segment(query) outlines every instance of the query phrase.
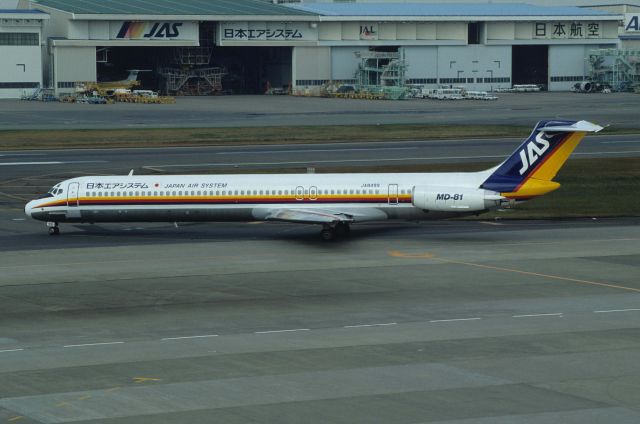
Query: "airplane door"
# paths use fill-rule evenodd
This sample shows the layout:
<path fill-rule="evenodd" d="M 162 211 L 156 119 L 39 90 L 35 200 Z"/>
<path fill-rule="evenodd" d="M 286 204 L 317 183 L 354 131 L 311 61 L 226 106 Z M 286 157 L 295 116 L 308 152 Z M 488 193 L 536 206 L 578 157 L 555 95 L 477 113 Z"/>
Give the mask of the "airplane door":
<path fill-rule="evenodd" d="M 309 199 L 312 200 L 317 200 L 317 196 L 318 190 L 316 186 L 311 186 L 309 190 Z"/>
<path fill-rule="evenodd" d="M 69 183 L 67 193 L 67 206 L 70 207 L 77 207 L 78 205 L 78 201 L 79 183 L 77 182 L 71 182 L 73 183 Z"/>
<path fill-rule="evenodd" d="M 296 200 L 301 201 L 304 199 L 304 189 L 302 186 L 298 186 L 297 185 L 295 194 L 296 196 Z"/>
<path fill-rule="evenodd" d="M 398 184 L 389 184 L 388 187 L 388 204 L 391 205 L 398 205 Z"/>

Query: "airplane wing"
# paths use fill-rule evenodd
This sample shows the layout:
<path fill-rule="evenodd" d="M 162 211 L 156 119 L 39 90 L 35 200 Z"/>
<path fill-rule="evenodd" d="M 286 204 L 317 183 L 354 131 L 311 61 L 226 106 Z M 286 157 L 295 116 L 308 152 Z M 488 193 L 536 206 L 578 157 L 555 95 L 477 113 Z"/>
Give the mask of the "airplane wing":
<path fill-rule="evenodd" d="M 269 221 L 279 221 L 299 223 L 318 224 L 347 223 L 375 220 L 386 219 L 387 217 L 385 213 L 377 209 L 360 209 L 356 211 L 346 210 L 342 211 L 311 208 L 297 209 L 290 208 L 266 209 L 262 209 L 259 211 L 254 210 L 254 214 L 257 218 Z"/>

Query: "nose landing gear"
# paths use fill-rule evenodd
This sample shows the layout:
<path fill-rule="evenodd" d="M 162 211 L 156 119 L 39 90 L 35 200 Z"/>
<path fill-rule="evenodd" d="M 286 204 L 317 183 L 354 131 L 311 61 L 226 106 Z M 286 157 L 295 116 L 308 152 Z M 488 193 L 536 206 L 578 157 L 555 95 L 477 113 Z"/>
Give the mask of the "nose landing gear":
<path fill-rule="evenodd" d="M 60 233 L 58 222 L 47 222 L 47 226 L 49 230 L 49 235 L 59 235 Z"/>

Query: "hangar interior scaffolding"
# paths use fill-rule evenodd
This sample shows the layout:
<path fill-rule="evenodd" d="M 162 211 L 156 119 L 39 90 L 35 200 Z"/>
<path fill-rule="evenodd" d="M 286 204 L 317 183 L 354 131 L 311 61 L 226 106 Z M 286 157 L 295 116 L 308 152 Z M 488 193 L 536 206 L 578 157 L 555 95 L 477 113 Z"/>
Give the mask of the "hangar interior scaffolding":
<path fill-rule="evenodd" d="M 366 51 L 368 52 L 355 52 L 355 54 L 361 61 L 358 66 L 355 77 L 360 91 L 377 94 L 382 94 L 385 98 L 398 99 L 404 97 L 407 91 L 405 84 L 407 65 L 398 52 Z"/>
<path fill-rule="evenodd" d="M 182 68 L 162 68 L 158 71 L 163 77 L 165 85 L 165 92 L 171 95 L 209 95 L 222 91 L 222 78 L 227 73 L 225 69 L 221 67 L 214 67 L 200 68 L 184 67 Z"/>
<path fill-rule="evenodd" d="M 620 49 L 594 49 L 589 52 L 587 59 L 590 72 L 590 80 L 603 84 L 608 84 L 615 91 L 619 91 L 640 90 L 640 50 Z"/>

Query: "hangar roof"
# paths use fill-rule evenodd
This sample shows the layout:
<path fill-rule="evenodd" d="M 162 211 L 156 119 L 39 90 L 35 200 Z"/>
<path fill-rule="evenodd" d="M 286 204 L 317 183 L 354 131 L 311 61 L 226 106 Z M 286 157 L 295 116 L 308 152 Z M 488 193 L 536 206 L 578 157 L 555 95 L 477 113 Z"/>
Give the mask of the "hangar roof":
<path fill-rule="evenodd" d="M 41 11 L 37 10 L 13 9 L 0 9 L 0 16 L 5 17 L 12 19 L 49 19 L 49 15 Z"/>
<path fill-rule="evenodd" d="M 40 5 L 74 14 L 98 14 L 121 15 L 249 15 L 317 15 L 316 13 L 288 8 L 260 0 L 218 0 L 214 1 L 208 0 L 116 0 L 32 0 L 35 5 Z"/>
<path fill-rule="evenodd" d="M 569 17 L 582 16 L 604 17 L 617 15 L 604 11 L 570 6 L 552 7 L 542 6 L 520 3 L 487 3 L 483 4 L 475 3 L 303 3 L 286 5 L 291 9 L 310 12 L 325 16 L 427 16 L 432 17 L 477 16 L 518 17 L 529 16 L 533 17 L 548 16 L 565 16 Z"/>

